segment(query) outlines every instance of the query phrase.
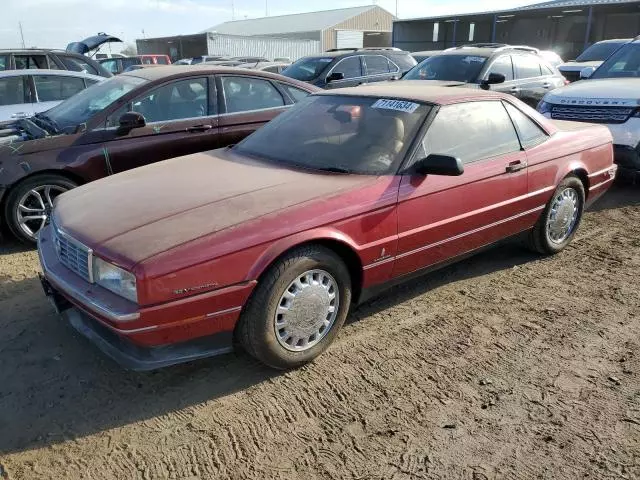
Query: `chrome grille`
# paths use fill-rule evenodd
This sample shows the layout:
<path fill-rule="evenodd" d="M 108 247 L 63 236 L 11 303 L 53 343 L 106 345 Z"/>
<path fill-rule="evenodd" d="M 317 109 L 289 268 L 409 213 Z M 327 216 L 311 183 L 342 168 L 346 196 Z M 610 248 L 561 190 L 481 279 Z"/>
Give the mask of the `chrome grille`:
<path fill-rule="evenodd" d="M 562 106 L 553 106 L 551 109 L 551 118 L 561 120 L 569 120 L 599 123 L 625 123 L 633 113 L 635 109 L 626 107 L 605 107 L 583 106 Z"/>
<path fill-rule="evenodd" d="M 53 238 L 58 258 L 62 264 L 89 282 L 93 281 L 92 280 L 90 261 L 91 251 L 92 250 L 71 238 L 53 225 Z"/>

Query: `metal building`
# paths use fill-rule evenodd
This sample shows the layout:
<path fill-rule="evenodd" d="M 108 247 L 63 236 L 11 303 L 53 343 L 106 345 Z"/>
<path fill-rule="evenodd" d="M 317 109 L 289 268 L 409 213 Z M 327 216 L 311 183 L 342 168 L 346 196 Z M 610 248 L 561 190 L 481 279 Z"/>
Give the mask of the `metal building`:
<path fill-rule="evenodd" d="M 533 5 L 507 10 L 481 13 L 400 20 L 393 23 L 393 46 L 411 51 L 436 50 L 471 43 L 491 42 L 528 45 L 547 50 L 554 50 L 565 59 L 573 59 L 589 45 L 600 40 L 616 38 L 631 38 L 640 34 L 640 0 L 554 0 Z"/>
<path fill-rule="evenodd" d="M 354 48 L 390 46 L 392 26 L 395 17 L 387 11 L 375 5 L 347 8 L 290 15 L 275 16 L 226 22 L 207 29 L 206 32 L 228 35 L 273 37 L 319 41 L 320 51 L 334 48 Z"/>
<path fill-rule="evenodd" d="M 261 56 L 271 59 L 282 57 L 295 59 L 321 51 L 319 40 L 293 39 L 256 36 L 251 37 L 234 35 L 223 35 L 210 32 L 205 32 L 198 34 L 158 38 L 140 39 L 136 41 L 138 54 L 167 54 L 174 61 L 184 58 L 190 58 L 205 55 L 223 55 L 231 57 L 242 56 Z"/>

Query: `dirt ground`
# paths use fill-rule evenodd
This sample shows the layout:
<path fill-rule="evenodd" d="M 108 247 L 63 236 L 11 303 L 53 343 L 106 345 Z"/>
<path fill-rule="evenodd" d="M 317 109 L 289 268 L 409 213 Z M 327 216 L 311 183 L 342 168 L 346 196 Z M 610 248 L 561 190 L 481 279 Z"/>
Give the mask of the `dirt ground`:
<path fill-rule="evenodd" d="M 150 373 L 131 373 L 120 369 L 56 317 L 37 284 L 37 254 L 9 243 L 0 248 L 0 479 L 325 479 L 519 479 L 640 478 L 640 297 L 637 283 L 640 266 L 640 189 L 617 186 L 587 214 L 573 245 L 556 257 L 540 258 L 515 245 L 503 246 L 395 289 L 355 310 L 335 344 L 311 366 L 285 373 L 273 372 L 239 353 Z"/>

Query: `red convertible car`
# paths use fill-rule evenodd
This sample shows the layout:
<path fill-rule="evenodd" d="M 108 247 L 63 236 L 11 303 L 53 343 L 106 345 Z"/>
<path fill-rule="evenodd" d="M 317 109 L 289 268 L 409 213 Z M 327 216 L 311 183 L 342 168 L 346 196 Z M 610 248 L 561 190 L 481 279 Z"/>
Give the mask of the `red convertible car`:
<path fill-rule="evenodd" d="M 39 233 L 39 250 L 45 290 L 72 324 L 106 353 L 131 369 L 150 369 L 229 351 L 235 340 L 259 360 L 278 369 L 298 366 L 315 358 L 334 340 L 352 305 L 389 284 L 438 267 L 505 238 L 524 232 L 534 250 L 546 255 L 559 252 L 572 240 L 586 206 L 606 192 L 615 175 L 611 135 L 606 127 L 549 121 L 512 97 L 493 92 L 425 86 L 406 81 L 313 94 L 233 147 L 172 159 L 93 182 L 59 196 L 50 224 Z"/>

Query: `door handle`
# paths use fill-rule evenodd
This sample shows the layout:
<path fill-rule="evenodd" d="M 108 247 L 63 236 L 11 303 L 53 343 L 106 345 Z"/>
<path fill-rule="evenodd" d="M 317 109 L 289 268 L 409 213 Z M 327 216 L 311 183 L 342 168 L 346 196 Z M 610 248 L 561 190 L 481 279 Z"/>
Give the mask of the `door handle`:
<path fill-rule="evenodd" d="M 547 89 L 551 87 L 551 84 L 548 82 L 546 82 L 542 84 L 543 88 Z"/>
<path fill-rule="evenodd" d="M 517 160 L 517 161 L 510 162 L 506 167 L 506 172 L 509 173 L 513 173 L 524 169 L 528 166 L 526 161 Z"/>
<path fill-rule="evenodd" d="M 188 132 L 194 133 L 207 131 L 212 129 L 214 127 L 211 125 L 197 125 L 195 126 L 187 127 L 186 130 Z"/>
<path fill-rule="evenodd" d="M 512 87 L 511 86 L 510 92 L 513 93 L 518 93 L 522 90 L 518 87 L 516 86 Z"/>

